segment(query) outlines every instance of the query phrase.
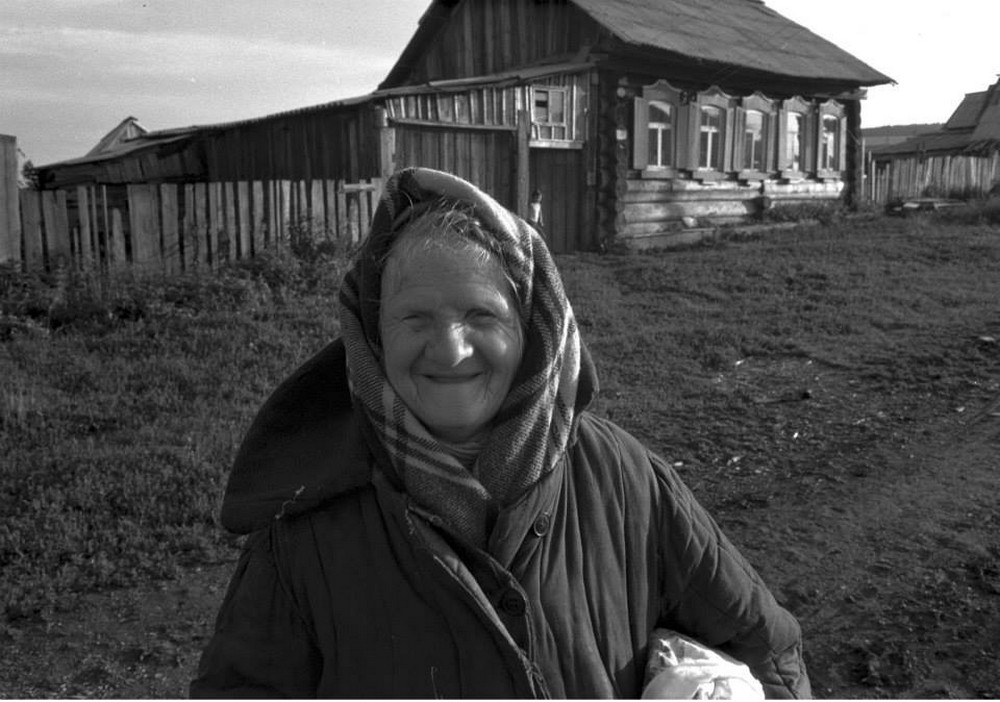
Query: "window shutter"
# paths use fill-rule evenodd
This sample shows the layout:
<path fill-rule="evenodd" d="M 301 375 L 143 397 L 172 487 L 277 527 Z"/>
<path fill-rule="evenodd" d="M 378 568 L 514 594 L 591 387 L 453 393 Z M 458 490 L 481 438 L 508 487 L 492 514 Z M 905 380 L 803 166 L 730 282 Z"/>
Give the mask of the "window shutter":
<path fill-rule="evenodd" d="M 686 107 L 688 118 L 688 126 L 686 138 L 683 135 L 680 137 L 686 141 L 686 145 L 685 162 L 680 162 L 682 166 L 692 171 L 697 170 L 699 166 L 700 150 L 700 134 L 701 122 L 700 103 L 693 99 Z"/>
<path fill-rule="evenodd" d="M 648 123 L 649 101 L 641 97 L 634 97 L 633 133 L 632 142 L 633 155 L 632 164 L 634 169 L 641 170 L 646 168 L 648 164 Z"/>
<path fill-rule="evenodd" d="M 847 172 L 846 149 L 846 140 L 847 134 L 846 123 L 847 121 L 845 116 L 841 116 L 838 121 L 839 123 L 839 129 L 838 142 L 839 146 L 838 161 L 838 169 L 842 172 Z"/>
<path fill-rule="evenodd" d="M 722 136 L 723 140 L 722 149 L 722 161 L 721 168 L 722 172 L 734 170 L 734 157 L 733 153 L 734 149 L 735 123 L 735 111 L 731 106 L 727 106 L 724 110 L 723 115 L 723 126 L 724 132 Z"/>

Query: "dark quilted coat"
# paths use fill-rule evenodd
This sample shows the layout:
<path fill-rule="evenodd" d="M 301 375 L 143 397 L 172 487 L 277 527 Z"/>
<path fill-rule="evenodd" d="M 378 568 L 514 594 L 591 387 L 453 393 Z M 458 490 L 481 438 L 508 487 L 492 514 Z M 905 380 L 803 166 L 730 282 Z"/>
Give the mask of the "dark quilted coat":
<path fill-rule="evenodd" d="M 334 342 L 283 384 L 262 409 L 243 444 L 227 490 L 222 519 L 231 530 L 250 534 L 191 689 L 193 697 L 639 697 L 648 635 L 655 626 L 665 626 L 687 633 L 748 663 L 770 697 L 808 697 L 809 684 L 802 660 L 799 624 L 774 599 L 756 573 L 719 530 L 672 469 L 621 429 L 582 410 L 568 459 L 498 517 L 486 552 L 463 546 L 438 531 L 401 492 L 391 474 L 371 470 L 376 461 L 354 420 L 347 388 L 342 344 Z M 582 387 L 581 396 L 591 397 L 594 387 Z"/>

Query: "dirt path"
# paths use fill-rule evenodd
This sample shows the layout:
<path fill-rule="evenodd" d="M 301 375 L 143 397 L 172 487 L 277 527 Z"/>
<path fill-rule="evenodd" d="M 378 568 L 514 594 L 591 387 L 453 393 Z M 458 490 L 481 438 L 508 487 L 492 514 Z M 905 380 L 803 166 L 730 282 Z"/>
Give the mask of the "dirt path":
<path fill-rule="evenodd" d="M 873 475 L 846 482 L 834 482 L 793 510 L 761 510 L 746 522 L 759 525 L 744 532 L 744 539 L 761 540 L 759 562 L 787 561 L 773 571 L 797 574 L 796 578 L 774 582 L 776 595 L 795 611 L 803 626 L 815 696 L 847 697 L 1000 697 L 1000 663 L 996 658 L 996 642 L 1000 640 L 1000 498 L 996 489 L 1000 471 L 1000 403 L 999 399 L 973 415 L 945 423 L 924 439 L 900 447 L 893 481 Z M 767 554 L 767 544 L 784 543 L 778 554 Z"/>
<path fill-rule="evenodd" d="M 0 698 L 186 698 L 189 684 L 234 564 L 225 563 L 186 571 L 176 580 L 137 588 L 87 595 L 72 612 L 52 614 L 46 623 L 0 631 Z"/>

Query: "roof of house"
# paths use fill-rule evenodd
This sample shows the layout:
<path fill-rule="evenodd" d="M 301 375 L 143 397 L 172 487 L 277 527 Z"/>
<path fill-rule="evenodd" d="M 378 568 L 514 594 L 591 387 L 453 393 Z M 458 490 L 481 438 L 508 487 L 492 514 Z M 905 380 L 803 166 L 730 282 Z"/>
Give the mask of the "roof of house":
<path fill-rule="evenodd" d="M 966 94 L 943 127 L 934 132 L 916 135 L 905 141 L 878 149 L 878 156 L 901 156 L 916 153 L 930 154 L 934 152 L 971 153 L 1000 148 L 1000 80 L 986 90 Z"/>
<path fill-rule="evenodd" d="M 667 51 L 707 61 L 740 66 L 782 76 L 836 80 L 866 86 L 890 83 L 891 79 L 829 41 L 774 11 L 759 0 L 572 0 L 577 6 L 627 44 Z"/>
<path fill-rule="evenodd" d="M 966 94 L 961 102 L 949 118 L 945 126 L 946 129 L 953 129 L 974 128 L 978 121 L 986 99 L 989 94 L 989 90 Z"/>
<path fill-rule="evenodd" d="M 626 47 L 639 50 L 648 49 L 686 58 L 711 66 L 715 64 L 787 78 L 838 82 L 859 87 L 889 83 L 893 80 L 827 40 L 769 8 L 760 0 L 568 0 Z M 417 30 L 380 87 L 398 86 L 404 81 L 409 67 L 425 47 L 430 44 L 461 2 L 457 0 L 434 0 L 421 19 Z"/>
<path fill-rule="evenodd" d="M 864 137 L 895 137 L 900 136 L 907 137 L 939 130 L 943 125 L 940 123 L 920 123 L 916 124 L 894 125 L 887 125 L 875 127 L 866 127 L 862 128 L 862 133 Z"/>
<path fill-rule="evenodd" d="M 130 116 L 126 118 L 110 131 L 85 155 L 88 157 L 97 156 L 113 150 L 122 142 L 147 134 L 147 130 L 139 124 L 135 117 Z"/>

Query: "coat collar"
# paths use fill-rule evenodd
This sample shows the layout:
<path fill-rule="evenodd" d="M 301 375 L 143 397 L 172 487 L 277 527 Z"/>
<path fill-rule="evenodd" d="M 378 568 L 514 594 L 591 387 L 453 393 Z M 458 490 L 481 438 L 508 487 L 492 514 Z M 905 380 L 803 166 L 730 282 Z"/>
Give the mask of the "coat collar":
<path fill-rule="evenodd" d="M 372 472 L 371 454 L 352 406 L 346 371 L 346 357 L 343 342 L 338 338 L 301 366 L 275 390 L 258 413 L 239 448 L 227 485 L 221 512 L 221 523 L 232 532 L 248 533 L 268 526 L 276 520 L 308 512 L 339 495 L 370 484 Z M 585 345 L 581 353 L 580 385 L 577 400 L 577 414 L 591 404 L 598 391 L 596 372 Z"/>

